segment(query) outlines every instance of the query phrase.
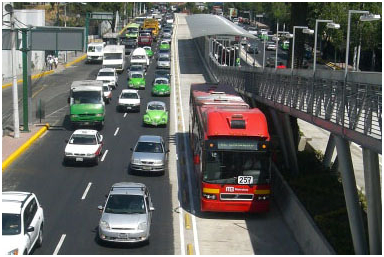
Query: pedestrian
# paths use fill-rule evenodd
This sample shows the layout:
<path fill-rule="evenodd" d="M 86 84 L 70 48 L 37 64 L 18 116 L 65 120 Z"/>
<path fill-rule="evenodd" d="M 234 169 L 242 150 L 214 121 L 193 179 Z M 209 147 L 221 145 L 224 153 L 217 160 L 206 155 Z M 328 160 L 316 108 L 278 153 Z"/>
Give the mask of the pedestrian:
<path fill-rule="evenodd" d="M 57 69 L 58 63 L 58 57 L 56 56 L 54 56 L 54 61 L 55 69 Z"/>
<path fill-rule="evenodd" d="M 49 70 L 51 70 L 52 69 L 51 64 L 52 55 L 51 57 L 50 53 L 46 58 L 46 65 Z"/>

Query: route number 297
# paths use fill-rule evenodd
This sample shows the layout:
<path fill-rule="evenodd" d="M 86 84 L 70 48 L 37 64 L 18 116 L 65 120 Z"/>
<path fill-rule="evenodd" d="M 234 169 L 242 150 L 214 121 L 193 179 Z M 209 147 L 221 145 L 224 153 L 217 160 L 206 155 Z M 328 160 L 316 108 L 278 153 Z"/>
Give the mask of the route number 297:
<path fill-rule="evenodd" d="M 238 176 L 238 184 L 252 184 L 253 182 L 253 176 Z"/>

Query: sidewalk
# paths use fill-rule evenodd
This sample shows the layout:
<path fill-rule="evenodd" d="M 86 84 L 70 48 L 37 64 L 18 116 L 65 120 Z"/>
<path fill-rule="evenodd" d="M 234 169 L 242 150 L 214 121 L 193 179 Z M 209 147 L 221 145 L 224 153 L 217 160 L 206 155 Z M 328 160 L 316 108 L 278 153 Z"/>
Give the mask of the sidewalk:
<path fill-rule="evenodd" d="M 2 162 L 7 158 L 14 152 L 34 135 L 37 131 L 41 129 L 42 125 L 30 125 L 29 128 L 30 132 L 22 132 L 23 127 L 20 127 L 20 138 L 14 138 L 14 132 L 6 133 L 5 134 L 3 130 L 2 143 Z M 53 69 L 53 73 L 58 73 L 64 70 L 73 64 L 78 62 L 84 54 L 83 52 L 77 52 L 77 55 L 73 52 L 68 54 L 67 59 L 67 63 L 63 63 L 64 60 L 59 59 L 59 63 L 56 69 Z M 19 79 L 23 78 L 21 74 L 18 78 Z M 22 83 L 18 83 L 19 87 Z M 49 76 L 48 74 L 44 76 Z"/>
<path fill-rule="evenodd" d="M 87 53 L 76 51 L 78 52 L 72 51 L 68 51 L 67 56 L 67 63 L 64 63 L 64 56 L 65 52 L 63 52 L 59 53 L 59 62 L 57 68 L 53 68 L 51 71 L 53 72 L 59 72 L 64 69 L 72 62 Z M 50 70 L 47 68 L 49 67 L 45 67 L 41 70 L 33 70 L 31 76 L 32 76 L 32 80 L 36 77 L 38 77 L 40 73 L 41 75 L 42 76 L 46 76 L 52 74 L 42 74 L 43 73 L 49 72 Z M 9 76 L 2 81 L 3 89 L 7 87 L 3 87 L 7 84 L 12 83 L 12 78 L 13 77 Z M 18 84 L 22 83 L 23 74 L 18 74 L 20 75 L 17 75 Z"/>

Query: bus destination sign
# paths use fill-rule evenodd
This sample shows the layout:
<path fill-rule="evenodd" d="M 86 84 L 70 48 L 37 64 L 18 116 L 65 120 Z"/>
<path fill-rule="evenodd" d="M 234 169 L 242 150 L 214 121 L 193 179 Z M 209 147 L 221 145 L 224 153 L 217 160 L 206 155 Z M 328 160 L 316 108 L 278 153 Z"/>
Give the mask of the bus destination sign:
<path fill-rule="evenodd" d="M 258 149 L 258 142 L 254 140 L 220 140 L 218 141 L 217 142 L 217 149 L 220 150 L 240 150 L 257 151 Z"/>

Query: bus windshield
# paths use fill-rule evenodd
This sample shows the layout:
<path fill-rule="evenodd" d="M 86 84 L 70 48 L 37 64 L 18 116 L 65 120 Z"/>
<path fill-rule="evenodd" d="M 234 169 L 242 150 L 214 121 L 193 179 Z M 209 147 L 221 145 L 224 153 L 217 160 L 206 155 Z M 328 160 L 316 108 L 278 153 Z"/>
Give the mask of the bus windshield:
<path fill-rule="evenodd" d="M 138 33 L 139 31 L 139 29 L 137 28 L 128 28 L 127 31 L 127 33 Z"/>
<path fill-rule="evenodd" d="M 75 91 L 77 92 L 72 92 L 72 96 L 74 101 L 74 104 L 101 104 L 102 102 L 100 91 Z"/>
<path fill-rule="evenodd" d="M 105 60 L 109 60 L 122 59 L 122 54 L 120 53 L 104 53 L 104 58 Z"/>
<path fill-rule="evenodd" d="M 206 151 L 205 158 L 205 164 L 203 167 L 203 181 L 208 183 L 229 184 L 237 184 L 237 176 L 253 176 L 253 184 L 268 184 L 270 177 L 270 159 L 268 154 L 249 151 Z"/>

